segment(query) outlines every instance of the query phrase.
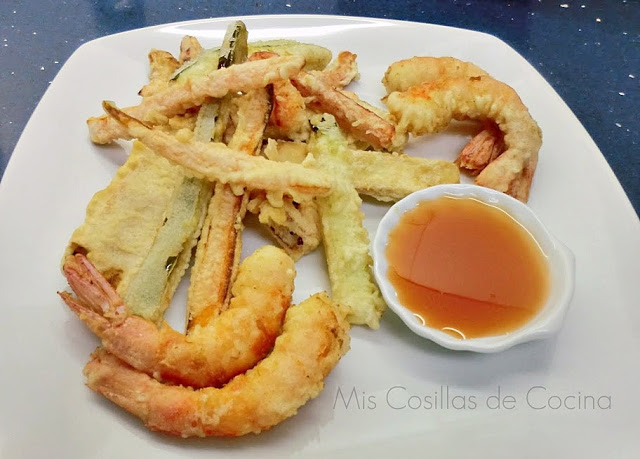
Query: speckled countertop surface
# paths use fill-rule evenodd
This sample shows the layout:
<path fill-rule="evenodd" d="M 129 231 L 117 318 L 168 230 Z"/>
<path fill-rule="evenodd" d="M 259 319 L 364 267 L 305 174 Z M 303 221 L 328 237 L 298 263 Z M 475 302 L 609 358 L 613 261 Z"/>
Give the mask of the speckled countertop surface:
<path fill-rule="evenodd" d="M 605 156 L 622 185 L 636 211 L 640 213 L 640 55 L 640 0 L 602 0 L 598 1 L 540 0 L 512 1 L 486 0 L 436 0 L 387 2 L 383 0 L 341 0 L 321 2 L 313 0 L 249 1 L 242 0 L 214 2 L 184 0 L 179 2 L 138 0 L 65 1 L 57 0 L 3 0 L 0 4 L 0 174 L 4 172 L 19 137 L 36 105 L 61 67 L 78 46 L 90 40 L 113 33 L 163 23 L 212 17 L 265 14 L 329 14 L 389 18 L 447 25 L 483 31 L 501 38 L 527 59 L 550 83 L 578 117 Z"/>

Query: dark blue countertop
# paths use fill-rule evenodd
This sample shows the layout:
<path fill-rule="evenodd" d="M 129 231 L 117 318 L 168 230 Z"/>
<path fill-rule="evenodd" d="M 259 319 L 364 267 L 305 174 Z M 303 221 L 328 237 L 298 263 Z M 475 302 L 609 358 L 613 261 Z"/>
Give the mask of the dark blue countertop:
<path fill-rule="evenodd" d="M 0 174 L 4 170 L 23 129 L 41 97 L 61 67 L 78 46 L 92 39 L 122 31 L 169 22 L 224 16 L 303 13 L 379 17 L 447 25 L 483 31 L 501 38 L 527 59 L 550 83 L 578 117 L 607 159 L 636 210 L 640 214 L 640 118 L 636 111 L 640 106 L 640 0 L 573 1 L 569 0 L 427 0 L 421 1 L 341 0 L 321 2 L 313 0 L 249 1 L 242 0 L 211 2 L 184 0 L 179 2 L 140 0 L 65 1 L 57 0 L 3 0 L 0 4 Z"/>

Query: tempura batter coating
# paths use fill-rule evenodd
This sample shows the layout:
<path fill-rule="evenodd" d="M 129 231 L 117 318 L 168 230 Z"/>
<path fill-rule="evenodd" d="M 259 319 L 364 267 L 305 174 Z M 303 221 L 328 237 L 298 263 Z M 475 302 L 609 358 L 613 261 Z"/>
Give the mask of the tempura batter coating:
<path fill-rule="evenodd" d="M 337 90 L 317 76 L 303 72 L 291 81 L 303 96 L 313 98 L 308 105 L 318 112 L 324 112 L 332 114 L 342 129 L 352 134 L 355 138 L 364 142 L 378 150 L 383 149 L 394 150 L 402 147 L 404 140 L 397 136 L 394 124 L 385 119 L 364 105 Z"/>
<path fill-rule="evenodd" d="M 191 61 L 197 57 L 203 50 L 203 49 L 198 39 L 192 36 L 187 35 L 182 38 L 180 45 L 179 60 L 180 64 Z"/>
<path fill-rule="evenodd" d="M 321 392 L 324 386 L 324 380 L 349 348 L 348 326 L 340 310 L 323 294 L 319 294 L 288 310 L 282 333 L 278 338 L 271 354 L 252 369 L 236 377 L 222 389 L 208 388 L 196 390 L 186 387 L 164 385 L 145 374 L 137 371 L 102 350 L 96 351 L 84 371 L 89 387 L 141 419 L 147 427 L 153 430 L 184 437 L 199 436 L 238 436 L 267 430 L 297 413 L 298 409 Z"/>
<path fill-rule="evenodd" d="M 358 67 L 356 61 L 357 55 L 347 51 L 341 51 L 338 55 L 323 71 L 311 71 L 310 73 L 324 81 L 325 83 L 334 88 L 343 88 L 359 77 Z"/>
<path fill-rule="evenodd" d="M 186 139 L 182 141 L 156 129 L 152 129 L 118 109 L 106 101 L 103 106 L 108 113 L 122 124 L 130 135 L 137 138 L 156 153 L 185 167 L 195 176 L 238 186 L 238 194 L 244 193 L 244 188 L 257 189 L 274 192 L 307 195 L 323 195 L 329 193 L 332 183 L 328 176 L 322 173 L 308 169 L 300 165 L 276 163 L 261 157 L 250 156 L 231 149 L 223 144 L 214 142 L 207 144 Z"/>
<path fill-rule="evenodd" d="M 138 94 L 143 97 L 149 97 L 154 94 L 165 89 L 168 85 L 171 74 L 178 68 L 179 63 L 168 51 L 156 50 L 155 49 L 149 52 L 148 57 L 150 69 L 149 78 L 149 83 L 142 88 Z"/>
<path fill-rule="evenodd" d="M 157 238 L 172 211 L 181 212 L 179 208 L 173 209 L 174 204 L 180 206 L 175 195 L 185 179 L 184 169 L 157 155 L 136 141 L 127 160 L 118 170 L 114 178 L 106 188 L 96 193 L 87 207 L 84 223 L 74 231 L 65 252 L 65 257 L 76 252 L 84 254 L 108 280 L 122 297 L 126 296 L 153 248 Z M 183 221 L 174 241 L 176 249 L 168 255 L 176 257 L 171 270 L 166 269 L 166 258 L 160 262 L 165 277 L 157 287 L 164 290 L 161 297 L 156 298 L 159 302 L 148 308 L 140 304 L 131 304 L 133 311 L 155 321 L 161 316 L 187 267 L 191 250 L 196 241 L 200 215 L 192 214 L 193 220 Z M 204 199 L 193 208 L 204 212 L 207 203 Z M 145 315 L 144 310 L 150 311 L 150 315 Z"/>
<path fill-rule="evenodd" d="M 388 94 L 395 91 L 405 91 L 411 87 L 420 84 L 450 78 L 480 76 L 488 76 L 488 73 L 479 67 L 472 63 L 463 61 L 452 57 L 415 57 L 398 61 L 389 66 L 383 78 L 382 82 Z"/>
<path fill-rule="evenodd" d="M 448 183 L 458 183 L 460 175 L 458 168 L 455 164 L 449 161 L 415 157 L 397 153 L 385 153 L 381 152 L 345 149 L 343 153 L 351 182 L 359 194 L 369 196 L 381 201 L 395 201 L 403 198 L 411 193 L 430 186 Z M 270 160 L 298 163 L 303 162 L 309 152 L 306 144 L 293 142 L 280 142 L 270 141 L 264 149 L 264 153 Z"/>
<path fill-rule="evenodd" d="M 137 369 L 160 380 L 197 387 L 219 387 L 235 376 L 251 368 L 269 353 L 281 329 L 285 313 L 291 302 L 295 272 L 294 263 L 283 251 L 272 246 L 265 246 L 252 254 L 241 264 L 237 279 L 232 288 L 232 299 L 228 309 L 204 327 L 196 325 L 186 337 L 165 323 L 159 328 L 154 323 L 126 313 L 118 296 L 82 256 L 68 257 L 63 270 L 78 299 L 67 293 L 60 293 L 63 299 L 74 313 L 101 339 L 104 348 Z"/>
<path fill-rule="evenodd" d="M 460 173 L 455 164 L 449 161 L 416 157 L 395 153 L 385 154 L 373 151 L 348 150 L 347 154 L 352 184 L 359 193 L 386 202 L 399 200 L 414 192 L 434 185 L 450 183 L 459 183 Z"/>
<path fill-rule="evenodd" d="M 330 195 L 317 199 L 318 209 L 320 214 L 323 242 L 331 286 L 331 294 L 335 302 L 349 309 L 347 318 L 351 324 L 365 324 L 374 329 L 379 328 L 379 321 L 386 305 L 374 280 L 371 271 L 372 260 L 369 251 L 369 235 L 363 224 L 364 215 L 361 209 L 362 200 L 353 186 L 348 168 L 347 144 L 331 115 L 317 115 L 311 120 L 318 133 L 309 149 L 315 157 L 314 166 L 335 176 L 335 183 Z"/>
<path fill-rule="evenodd" d="M 185 112 L 190 108 L 202 105 L 208 97 L 219 98 L 229 93 L 242 92 L 262 88 L 274 82 L 292 77 L 304 66 L 304 58 L 297 56 L 277 56 L 269 59 L 252 61 L 216 70 L 205 76 L 187 79 L 183 82 L 175 82 L 164 89 L 143 100 L 139 105 L 124 109 L 129 115 L 152 124 L 165 124 L 168 118 Z M 119 138 L 130 138 L 120 124 L 108 117 L 95 117 L 87 121 L 92 141 L 99 144 L 108 143 Z"/>
<path fill-rule="evenodd" d="M 242 241 L 243 220 L 245 215 L 248 198 L 247 192 L 240 196 L 236 196 L 228 185 L 216 183 L 214 193 L 209 203 L 206 218 L 196 252 L 195 259 L 191 272 L 187 303 L 187 327 L 190 331 L 196 324 L 205 325 L 222 310 L 228 306 L 230 298 L 230 287 L 234 281 L 240 260 Z M 265 89 L 258 89 L 237 98 L 239 120 L 229 146 L 237 151 L 252 155 L 259 151 L 271 106 L 271 94 Z"/>
<path fill-rule="evenodd" d="M 416 135 L 437 132 L 447 127 L 452 119 L 489 119 L 494 120 L 504 135 L 505 151 L 487 166 L 477 177 L 475 181 L 478 185 L 489 187 L 508 194 L 524 202 L 528 200 L 530 185 L 537 163 L 542 137 L 540 129 L 514 89 L 503 83 L 486 76 L 465 78 L 453 78 L 417 85 L 404 92 L 392 92 L 386 99 L 386 103 L 391 113 L 397 120 L 398 128 Z"/>

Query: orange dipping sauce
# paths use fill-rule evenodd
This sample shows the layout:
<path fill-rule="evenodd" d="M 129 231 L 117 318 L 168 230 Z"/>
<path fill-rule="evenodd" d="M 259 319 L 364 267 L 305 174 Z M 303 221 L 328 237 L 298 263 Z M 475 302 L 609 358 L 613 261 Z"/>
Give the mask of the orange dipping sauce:
<path fill-rule="evenodd" d="M 386 253 L 389 264 L 388 276 L 397 293 L 399 301 L 431 328 L 439 329 L 461 339 L 484 337 L 507 333 L 521 327 L 533 318 L 544 305 L 549 294 L 550 280 L 548 263 L 545 255 L 531 234 L 508 214 L 501 209 L 471 198 L 442 197 L 431 201 L 423 202 L 404 214 L 395 228 L 390 232 Z"/>

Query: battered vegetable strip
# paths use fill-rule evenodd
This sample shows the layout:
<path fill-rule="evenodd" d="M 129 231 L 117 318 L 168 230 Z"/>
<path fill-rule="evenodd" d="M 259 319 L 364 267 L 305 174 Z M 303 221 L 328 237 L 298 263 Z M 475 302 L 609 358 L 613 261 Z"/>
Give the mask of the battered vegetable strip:
<path fill-rule="evenodd" d="M 330 61 L 332 56 L 331 51 L 323 47 L 317 45 L 301 43 L 293 40 L 271 40 L 269 41 L 260 41 L 248 44 L 248 54 L 265 51 L 274 53 L 281 56 L 298 56 L 304 58 L 304 69 L 308 71 L 313 70 L 321 70 L 325 68 Z M 199 78 L 210 73 L 215 71 L 218 67 L 220 52 L 220 48 L 213 48 L 202 51 L 196 59 L 188 62 L 175 72 L 172 78 L 180 83 L 184 83 L 193 78 Z"/>
<path fill-rule="evenodd" d="M 418 135 L 435 132 L 447 127 L 452 119 L 469 118 L 483 120 L 489 119 L 494 121 L 504 135 L 505 151 L 487 166 L 475 179 L 476 184 L 506 193 L 524 202 L 528 200 L 530 185 L 536 168 L 542 137 L 540 129 L 514 89 L 503 83 L 486 76 L 451 78 L 415 86 L 404 92 L 393 92 L 386 99 L 386 103 L 391 113 L 398 121 L 398 129 Z"/>
<path fill-rule="evenodd" d="M 352 184 L 348 168 L 348 150 L 346 141 L 341 134 L 332 116 L 326 114 L 313 116 L 312 123 L 317 133 L 310 148 L 315 157 L 315 166 L 324 171 L 333 175 L 336 179 L 331 195 L 317 199 L 318 207 L 320 213 L 323 239 L 333 299 L 338 303 L 348 308 L 347 320 L 353 324 L 365 324 L 374 329 L 379 328 L 379 319 L 386 306 L 371 273 L 372 260 L 369 251 L 369 238 L 367 230 L 363 226 L 362 201 Z"/>
<path fill-rule="evenodd" d="M 458 183 L 460 174 L 455 164 L 449 161 L 414 157 L 396 153 L 386 153 L 346 149 L 343 154 L 348 166 L 348 170 L 351 182 L 359 194 L 366 195 L 381 201 L 396 201 L 415 191 L 435 185 L 447 183 Z M 272 160 L 299 163 L 304 160 L 308 152 L 306 144 L 291 142 L 279 142 L 271 141 L 265 149 L 265 155 Z"/>
<path fill-rule="evenodd" d="M 342 312 L 325 294 L 317 294 L 287 311 L 282 334 L 277 338 L 275 346 L 270 355 L 245 373 L 237 376 L 222 389 L 206 388 L 195 390 L 189 387 L 165 385 L 134 369 L 102 350 L 96 351 L 84 370 L 88 386 L 142 420 L 149 429 L 183 437 L 202 436 L 238 436 L 267 430 L 295 414 L 307 401 L 316 397 L 324 388 L 324 380 L 349 348 L 348 325 L 342 316 Z"/>
<path fill-rule="evenodd" d="M 153 246 L 158 234 L 169 214 L 178 191 L 184 179 L 184 169 L 179 166 L 173 165 L 147 148 L 139 142 L 135 142 L 126 163 L 119 168 L 115 176 L 107 187 L 94 195 L 87 207 L 85 219 L 81 226 L 74 231 L 65 253 L 65 257 L 74 253 L 83 253 L 117 290 L 122 297 L 126 295 L 132 282 Z M 177 259 L 173 267 L 174 276 L 184 269 L 184 259 Z M 165 267 L 166 258 L 161 264 Z"/>
<path fill-rule="evenodd" d="M 300 93 L 292 83 L 288 79 L 274 83 L 273 88 L 274 95 L 273 102 L 273 108 L 267 129 L 265 133 L 268 138 L 287 139 L 305 141 L 309 138 L 310 130 L 308 119 L 308 113 L 304 99 Z"/>
<path fill-rule="evenodd" d="M 123 297 L 131 313 L 155 322 L 159 321 L 170 302 L 178 283 L 187 269 L 191 255 L 191 250 L 195 245 L 199 234 L 208 200 L 211 192 L 209 184 L 193 177 L 185 177 L 180 185 L 176 190 L 163 224 L 160 228 L 147 255 Z"/>
<path fill-rule="evenodd" d="M 195 263 L 192 269 L 187 305 L 187 328 L 189 332 L 197 325 L 204 326 L 222 310 L 226 308 L 230 300 L 230 287 L 234 280 L 240 259 L 241 249 L 241 235 L 248 197 L 246 192 L 241 196 L 236 196 L 228 185 L 216 183 L 213 197 L 210 202 L 202 234 L 197 248 Z M 271 106 L 271 93 L 266 89 L 259 89 L 237 99 L 238 108 L 236 115 L 238 121 L 232 138 L 228 146 L 234 150 L 252 155 L 259 149 Z M 243 23 L 239 21 L 230 26 L 224 41 L 228 46 L 223 46 L 221 65 L 228 65 L 246 58 L 246 29 Z"/>
<path fill-rule="evenodd" d="M 144 245 L 145 250 L 136 252 L 137 258 L 135 269 L 129 270 L 121 291 L 131 313 L 158 322 L 168 306 L 175 290 L 187 267 L 204 218 L 204 213 L 212 188 L 208 182 L 185 176 L 183 168 L 177 167 L 182 177 L 181 183 L 173 188 L 172 197 L 167 200 L 163 212 L 162 222 L 156 224 L 153 232 L 148 232 L 144 235 L 149 238 Z M 149 53 L 150 73 L 150 82 L 139 93 L 146 98 L 165 89 L 168 85 L 169 78 L 179 64 L 169 52 L 153 50 Z M 122 202 L 124 208 L 134 199 L 123 185 L 117 181 L 109 186 Z M 124 209 L 117 213 L 110 207 L 108 212 L 99 216 L 96 223 L 101 227 L 110 217 L 117 221 L 125 215 Z M 90 242 L 105 236 L 105 230 L 93 228 L 85 245 L 93 246 Z M 164 161 L 153 169 L 160 178 L 164 172 L 162 168 L 171 169 L 177 168 Z M 115 267 L 100 266 L 103 271 L 115 281 L 112 272 L 118 272 L 122 274 L 122 270 Z M 116 234 L 111 241 L 112 246 L 100 248 L 105 251 L 113 250 L 114 246 L 122 244 Z M 138 225 L 130 230 L 141 236 Z M 91 260 L 106 255 L 92 253 Z M 170 124 L 174 125 L 179 121 L 174 118 Z M 134 147 L 133 157 L 139 155 Z M 153 181 L 141 182 L 150 186 Z M 82 250 L 88 250 L 85 246 Z"/>
<path fill-rule="evenodd" d="M 335 89 L 320 79 L 311 74 L 302 72 L 292 80 L 294 84 L 304 97 L 313 97 L 313 101 L 308 105 L 317 111 L 331 113 L 335 118 L 340 126 L 356 138 L 372 146 L 376 149 L 393 149 L 396 138 L 394 125 L 356 101 Z"/>
<path fill-rule="evenodd" d="M 156 153 L 187 168 L 195 176 L 231 184 L 238 195 L 244 192 L 244 188 L 264 190 L 279 193 L 286 192 L 296 199 L 309 195 L 327 195 L 330 191 L 333 182 L 326 174 L 315 172 L 301 165 L 276 163 L 262 157 L 252 156 L 237 152 L 220 143 L 202 143 L 186 138 L 182 141 L 157 129 L 152 129 L 118 109 L 108 102 L 104 102 L 103 107 L 108 114 L 121 123 L 131 137 L 137 138 Z"/>
<path fill-rule="evenodd" d="M 196 387 L 222 386 L 235 376 L 251 368 L 270 352 L 281 329 L 286 312 L 291 303 L 295 274 L 294 262 L 281 250 L 272 246 L 266 246 L 252 253 L 241 265 L 237 280 L 233 286 L 233 298 L 228 309 L 205 327 L 195 327 L 188 336 L 173 329 L 164 322 L 159 328 L 155 323 L 127 313 L 122 306 L 122 301 L 109 285 L 82 255 L 67 257 L 63 270 L 77 298 L 66 292 L 59 293 L 67 305 L 100 339 L 104 348 L 137 369 L 159 380 Z"/>
<path fill-rule="evenodd" d="M 166 124 L 168 118 L 184 112 L 189 108 L 202 105 L 209 98 L 220 98 L 229 93 L 244 92 L 261 88 L 276 81 L 289 78 L 298 73 L 304 64 L 304 58 L 297 56 L 277 56 L 269 59 L 252 61 L 216 70 L 207 75 L 196 78 L 188 78 L 186 82 L 176 81 L 165 89 L 142 101 L 140 105 L 128 108 L 124 111 L 131 116 L 153 124 Z M 91 118 L 87 121 L 92 141 L 101 144 L 120 138 L 128 139 L 127 131 L 116 121 L 108 117 Z"/>
<path fill-rule="evenodd" d="M 181 184 L 176 188 L 172 202 L 167 209 L 165 219 L 154 240 L 153 244 L 123 297 L 131 313 L 156 322 L 160 321 L 164 312 L 169 305 L 177 285 L 186 271 L 204 219 L 206 206 L 212 192 L 212 186 L 208 181 L 185 176 Z M 147 98 L 154 93 L 167 87 L 170 76 L 178 66 L 177 61 L 167 53 L 161 52 L 151 64 L 151 81 L 157 84 L 143 95 Z"/>
<path fill-rule="evenodd" d="M 348 150 L 346 156 L 350 169 L 352 183 L 358 193 L 369 196 L 381 201 L 395 201 L 403 198 L 409 194 L 424 188 L 440 184 L 451 183 L 459 183 L 459 171 L 455 164 L 449 161 L 413 157 L 396 153 L 386 154 L 370 151 Z"/>

